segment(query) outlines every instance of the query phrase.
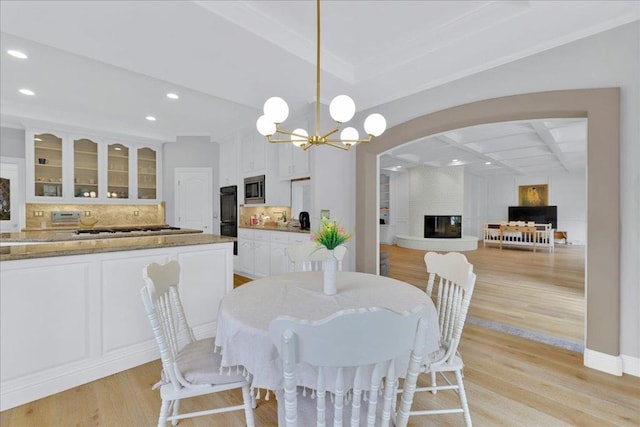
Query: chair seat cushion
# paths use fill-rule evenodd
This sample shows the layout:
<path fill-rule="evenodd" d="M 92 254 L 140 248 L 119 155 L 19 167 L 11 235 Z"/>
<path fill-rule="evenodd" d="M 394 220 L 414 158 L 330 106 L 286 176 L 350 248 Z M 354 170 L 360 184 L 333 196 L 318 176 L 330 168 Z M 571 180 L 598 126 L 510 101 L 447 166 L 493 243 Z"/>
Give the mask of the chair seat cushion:
<path fill-rule="evenodd" d="M 222 374 L 220 369 L 221 361 L 221 356 L 219 352 L 214 352 L 214 338 L 208 338 L 195 341 L 187 345 L 180 351 L 176 360 L 176 366 L 186 380 L 191 384 L 226 384 L 246 380 L 241 374 L 244 369 L 240 367 L 223 368 Z"/>
<path fill-rule="evenodd" d="M 303 387 L 297 387 L 297 426 L 316 426 L 316 396 L 312 397 L 312 390 L 306 389 L 306 396 L 303 396 Z M 325 426 L 332 426 L 334 422 L 334 404 L 330 393 L 326 391 L 325 422 Z M 284 405 L 284 390 L 276 390 L 276 396 L 278 403 L 278 425 L 282 426 L 286 425 L 286 421 Z M 351 400 L 344 402 L 343 417 L 343 426 L 349 426 L 352 410 L 352 403 Z M 360 420 L 359 425 L 366 425 L 369 402 L 361 399 L 360 406 Z M 383 396 L 379 395 L 377 400 L 376 413 L 376 426 L 382 418 L 384 402 Z"/>

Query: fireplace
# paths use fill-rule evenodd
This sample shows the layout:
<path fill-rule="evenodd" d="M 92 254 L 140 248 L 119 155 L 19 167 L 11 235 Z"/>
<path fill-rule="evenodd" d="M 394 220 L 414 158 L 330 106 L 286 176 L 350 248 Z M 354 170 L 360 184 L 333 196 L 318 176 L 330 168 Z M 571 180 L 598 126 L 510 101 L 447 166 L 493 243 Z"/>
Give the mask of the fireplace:
<path fill-rule="evenodd" d="M 424 215 L 424 238 L 462 238 L 462 215 L 444 216 Z"/>

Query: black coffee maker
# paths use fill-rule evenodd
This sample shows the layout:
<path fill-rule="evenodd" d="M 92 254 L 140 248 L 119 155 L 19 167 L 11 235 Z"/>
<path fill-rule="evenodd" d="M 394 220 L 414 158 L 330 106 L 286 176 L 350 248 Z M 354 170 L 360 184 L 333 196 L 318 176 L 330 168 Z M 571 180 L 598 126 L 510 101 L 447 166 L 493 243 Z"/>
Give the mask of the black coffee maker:
<path fill-rule="evenodd" d="M 310 228 L 310 220 L 309 213 L 305 211 L 301 211 L 299 215 L 300 229 L 305 230 Z"/>

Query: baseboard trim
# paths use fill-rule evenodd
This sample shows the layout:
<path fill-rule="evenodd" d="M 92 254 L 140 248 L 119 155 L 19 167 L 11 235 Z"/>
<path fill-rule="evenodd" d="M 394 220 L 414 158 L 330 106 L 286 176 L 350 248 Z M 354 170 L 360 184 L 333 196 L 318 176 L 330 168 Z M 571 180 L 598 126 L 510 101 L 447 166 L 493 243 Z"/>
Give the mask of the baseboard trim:
<path fill-rule="evenodd" d="M 102 378 L 154 360 L 159 359 L 158 348 L 154 341 L 149 341 L 97 359 L 87 359 L 73 364 L 52 369 L 47 372 L 41 372 L 12 380 L 2 383 L 0 397 L 0 411 L 4 411 Z"/>
<path fill-rule="evenodd" d="M 122 371 L 159 359 L 158 347 L 154 340 L 149 340 L 104 354 L 97 358 L 90 358 L 7 381 L 2 382 L 0 396 L 0 412 L 79 386 Z M 215 336 L 217 322 L 209 322 L 194 327 L 194 334 L 199 339 Z"/>
<path fill-rule="evenodd" d="M 617 376 L 621 376 L 623 373 L 623 359 L 620 355 L 616 356 L 611 355 L 599 352 L 586 348 L 583 355 L 584 356 L 583 360 L 585 366 L 594 369 Z"/>
<path fill-rule="evenodd" d="M 623 372 L 633 376 L 640 377 L 640 358 L 624 355 L 622 355 L 623 367 Z"/>

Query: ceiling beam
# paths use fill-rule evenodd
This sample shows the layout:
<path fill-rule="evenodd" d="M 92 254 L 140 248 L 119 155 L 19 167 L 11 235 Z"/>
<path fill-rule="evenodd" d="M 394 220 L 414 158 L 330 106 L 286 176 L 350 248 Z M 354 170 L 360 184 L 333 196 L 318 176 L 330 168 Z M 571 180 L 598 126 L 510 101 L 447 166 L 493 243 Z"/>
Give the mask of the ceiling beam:
<path fill-rule="evenodd" d="M 492 157 L 470 147 L 469 147 L 453 138 L 446 135 L 446 134 L 442 134 L 435 137 L 435 139 L 448 144 L 453 147 L 457 148 L 466 152 L 472 153 L 474 155 L 501 167 L 502 168 L 509 170 L 518 175 L 522 175 L 522 172 Z"/>
<path fill-rule="evenodd" d="M 559 162 L 562 166 L 567 172 L 572 172 L 567 159 L 563 152 L 560 149 L 557 142 L 546 125 L 541 121 L 534 121 L 530 123 L 530 124 L 539 137 L 546 145 L 550 152 L 554 154 Z"/>

